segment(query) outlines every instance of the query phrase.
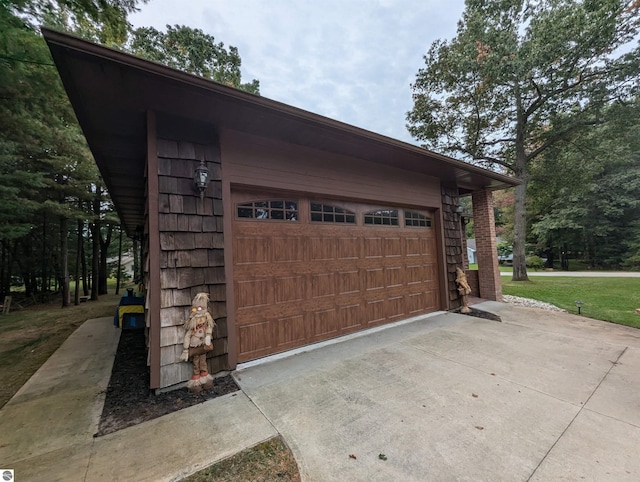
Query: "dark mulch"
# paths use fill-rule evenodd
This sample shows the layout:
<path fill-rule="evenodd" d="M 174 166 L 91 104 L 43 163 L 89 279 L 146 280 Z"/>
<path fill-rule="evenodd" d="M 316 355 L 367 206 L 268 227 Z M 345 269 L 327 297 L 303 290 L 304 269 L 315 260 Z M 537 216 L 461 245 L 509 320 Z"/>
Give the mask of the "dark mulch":
<path fill-rule="evenodd" d="M 464 313 L 468 316 L 476 317 L 490 320 L 500 322 L 502 322 L 501 318 L 497 315 L 493 313 L 488 312 L 472 307 L 469 313 Z M 459 313 L 461 308 L 457 308 L 459 309 L 453 310 Z"/>
<path fill-rule="evenodd" d="M 209 391 L 204 391 L 199 394 L 191 394 L 184 388 L 155 395 L 149 388 L 149 371 L 146 363 L 147 357 L 144 333 L 140 330 L 122 331 L 117 351 L 98 430 L 94 437 L 100 436 L 159 417 L 238 390 L 238 386 L 230 375 L 214 379 L 214 388 Z"/>

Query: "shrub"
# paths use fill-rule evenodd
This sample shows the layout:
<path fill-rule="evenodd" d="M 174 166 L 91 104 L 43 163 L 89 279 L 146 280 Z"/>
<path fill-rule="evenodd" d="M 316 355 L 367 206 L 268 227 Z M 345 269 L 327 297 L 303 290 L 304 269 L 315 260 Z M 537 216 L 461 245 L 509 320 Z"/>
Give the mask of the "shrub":
<path fill-rule="evenodd" d="M 535 270 L 543 269 L 544 265 L 544 263 L 542 259 L 538 256 L 530 256 L 526 258 L 526 266 Z"/>

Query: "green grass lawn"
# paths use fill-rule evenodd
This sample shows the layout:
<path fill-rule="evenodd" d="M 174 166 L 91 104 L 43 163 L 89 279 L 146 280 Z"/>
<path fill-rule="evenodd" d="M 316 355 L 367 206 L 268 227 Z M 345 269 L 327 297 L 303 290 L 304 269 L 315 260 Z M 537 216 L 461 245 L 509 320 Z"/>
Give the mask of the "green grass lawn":
<path fill-rule="evenodd" d="M 530 298 L 551 303 L 572 313 L 577 314 L 576 300 L 584 301 L 581 310 L 583 316 L 608 321 L 633 327 L 640 328 L 640 315 L 634 311 L 640 307 L 640 278 L 586 278 L 564 277 L 532 277 L 530 282 L 514 282 L 502 277 L 503 294 Z"/>

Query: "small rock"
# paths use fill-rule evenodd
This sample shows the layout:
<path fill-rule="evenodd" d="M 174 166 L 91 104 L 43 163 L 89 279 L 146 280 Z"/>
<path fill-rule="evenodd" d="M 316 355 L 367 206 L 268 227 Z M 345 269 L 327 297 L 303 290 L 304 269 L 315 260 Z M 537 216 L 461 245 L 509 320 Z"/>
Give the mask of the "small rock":
<path fill-rule="evenodd" d="M 503 295 L 503 300 L 508 303 L 520 306 L 531 307 L 553 311 L 567 312 L 563 309 L 551 304 L 532 299 L 514 296 L 508 295 Z"/>

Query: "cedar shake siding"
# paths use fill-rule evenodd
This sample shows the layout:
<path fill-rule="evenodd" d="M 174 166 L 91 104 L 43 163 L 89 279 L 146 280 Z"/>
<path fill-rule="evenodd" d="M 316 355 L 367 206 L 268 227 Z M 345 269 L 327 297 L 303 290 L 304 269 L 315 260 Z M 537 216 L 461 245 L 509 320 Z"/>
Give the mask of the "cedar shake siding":
<path fill-rule="evenodd" d="M 158 161 L 160 266 L 160 387 L 166 387 L 188 380 L 191 375 L 191 364 L 179 362 L 183 336 L 182 326 L 189 313 L 192 298 L 199 292 L 210 293 L 210 309 L 217 326 L 214 335 L 214 349 L 208 356 L 207 363 L 211 374 L 229 369 L 227 354 L 227 321 L 222 205 L 220 153 L 218 144 L 214 141 L 206 145 L 185 141 L 158 139 L 157 145 Z M 203 200 L 194 187 L 193 173 L 203 159 L 209 171 L 209 182 Z"/>
<path fill-rule="evenodd" d="M 455 211 L 458 204 L 458 189 L 455 187 L 447 186 L 443 184 L 441 189 L 442 197 L 442 207 L 444 226 L 444 240 L 446 261 L 447 281 L 447 290 L 449 298 L 449 305 L 450 309 L 456 308 L 461 306 L 461 300 L 457 290 L 456 277 L 456 268 L 459 267 L 463 269 L 464 264 L 463 251 L 463 245 L 461 237 L 461 227 L 459 219 L 459 214 Z"/>

